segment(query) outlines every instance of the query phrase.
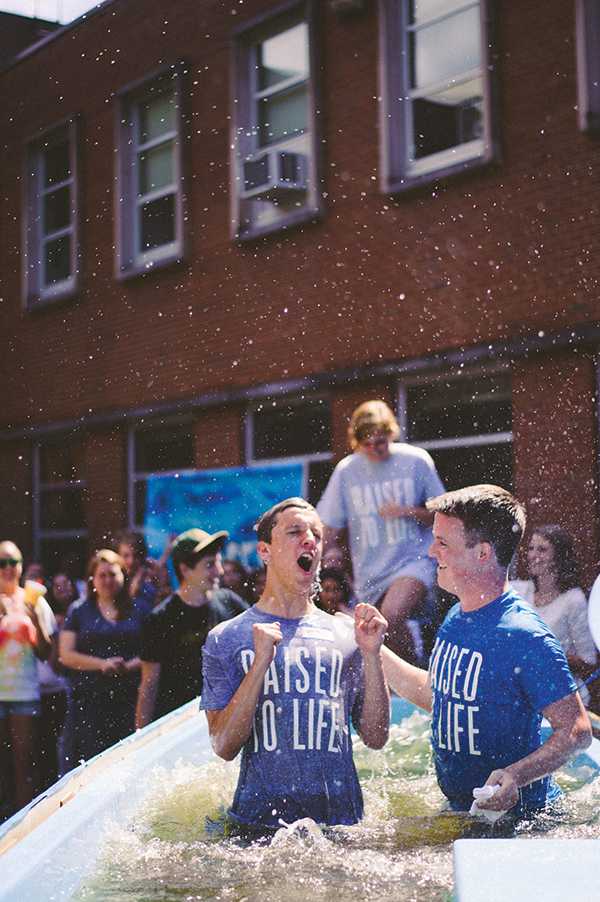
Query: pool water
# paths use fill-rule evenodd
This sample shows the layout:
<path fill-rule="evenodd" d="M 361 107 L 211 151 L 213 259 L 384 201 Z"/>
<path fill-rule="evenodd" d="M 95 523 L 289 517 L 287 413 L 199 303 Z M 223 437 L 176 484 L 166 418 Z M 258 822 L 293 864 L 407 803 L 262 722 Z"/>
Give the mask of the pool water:
<path fill-rule="evenodd" d="M 355 757 L 365 800 L 365 819 L 358 826 L 329 829 L 324 833 L 311 824 L 294 832 L 281 830 L 271 845 L 244 845 L 238 841 L 223 839 L 217 826 L 233 796 L 237 777 L 237 762 L 214 761 L 200 766 L 179 762 L 172 770 L 156 769 L 148 775 L 149 792 L 144 808 L 133 824 L 104 823 L 100 832 L 101 853 L 97 870 L 76 894 L 77 902 L 168 902 L 186 900 L 234 900 L 238 902 L 303 902 L 307 899 L 347 902 L 363 899 L 426 902 L 448 902 L 453 895 L 452 842 L 460 837 L 516 835 L 512 827 L 482 825 L 466 815 L 443 813 L 444 801 L 434 778 L 429 749 L 429 716 L 417 711 L 391 729 L 391 739 L 382 751 L 371 751 L 355 740 Z M 584 762 L 566 768 L 557 775 L 567 794 L 561 819 L 546 816 L 519 827 L 517 835 L 525 839 L 543 834 L 556 838 L 597 837 L 600 817 L 600 781 L 589 782 L 596 772 Z"/>

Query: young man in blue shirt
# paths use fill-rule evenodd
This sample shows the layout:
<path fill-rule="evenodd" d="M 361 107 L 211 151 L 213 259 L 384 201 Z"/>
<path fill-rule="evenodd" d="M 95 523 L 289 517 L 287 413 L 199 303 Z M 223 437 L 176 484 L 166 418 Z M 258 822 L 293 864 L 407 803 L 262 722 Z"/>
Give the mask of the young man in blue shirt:
<path fill-rule="evenodd" d="M 479 485 L 444 494 L 427 502 L 428 509 L 434 512 L 433 543 L 429 552 L 437 564 L 438 585 L 459 598 L 440 627 L 427 671 L 414 667 L 385 649 L 385 673 L 393 690 L 433 714 L 431 740 L 439 785 L 454 810 L 468 810 L 473 800 L 473 788 L 486 785 L 499 787 L 489 800 L 478 800 L 478 807 L 524 815 L 541 809 L 561 793 L 550 775 L 576 751 L 591 743 L 590 725 L 560 644 L 530 606 L 508 587 L 507 571 L 525 528 L 525 509 L 510 493 L 496 486 Z M 540 727 L 542 716 L 546 717 L 554 730 L 551 736 L 542 743 Z"/>
<path fill-rule="evenodd" d="M 315 509 L 299 497 L 280 502 L 264 514 L 257 525 L 258 553 L 266 567 L 266 587 L 255 607 L 210 631 L 204 650 L 202 707 L 206 710 L 213 747 L 219 756 L 229 761 L 242 751 L 239 781 L 229 815 L 231 829 L 246 835 L 275 832 L 282 824 L 308 818 L 325 825 L 354 824 L 363 816 L 363 801 L 352 756 L 351 719 L 366 745 L 380 749 L 387 740 L 389 724 L 389 697 L 382 666 L 381 647 L 388 623 L 374 607 L 359 604 L 354 625 L 317 609 L 311 597 L 321 558 L 323 525 Z"/>

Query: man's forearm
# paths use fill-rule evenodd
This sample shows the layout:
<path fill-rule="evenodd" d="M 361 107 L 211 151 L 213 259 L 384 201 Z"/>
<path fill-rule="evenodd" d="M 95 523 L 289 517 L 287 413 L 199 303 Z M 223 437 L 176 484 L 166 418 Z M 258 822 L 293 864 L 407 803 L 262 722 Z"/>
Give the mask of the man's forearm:
<path fill-rule="evenodd" d="M 375 654 L 363 655 L 364 671 L 364 697 L 360 722 L 360 735 L 366 745 L 371 748 L 380 749 L 385 745 L 389 734 L 390 706 L 390 698 L 387 684 L 384 673 L 381 652 Z"/>
<path fill-rule="evenodd" d="M 529 755 L 512 764 L 505 768 L 515 781 L 518 787 L 523 787 L 554 772 L 566 762 L 573 753 L 588 746 L 591 738 L 591 733 L 585 730 L 564 729 L 555 731 L 541 747 Z"/>
<path fill-rule="evenodd" d="M 152 721 L 155 707 L 158 690 L 158 682 L 150 682 L 142 680 L 138 691 L 138 695 L 135 718 L 135 725 L 136 729 L 141 729 Z"/>
<path fill-rule="evenodd" d="M 382 657 L 384 672 L 390 687 L 397 695 L 406 699 L 421 708 L 429 712 L 432 706 L 432 698 L 428 672 L 412 665 L 402 659 L 384 645 L 382 649 Z"/>
<path fill-rule="evenodd" d="M 258 664 L 255 660 L 228 705 L 220 711 L 207 711 L 211 738 L 214 751 L 220 757 L 226 760 L 233 760 L 247 741 L 250 736 L 258 702 L 263 686 L 265 674 L 267 668 Z"/>

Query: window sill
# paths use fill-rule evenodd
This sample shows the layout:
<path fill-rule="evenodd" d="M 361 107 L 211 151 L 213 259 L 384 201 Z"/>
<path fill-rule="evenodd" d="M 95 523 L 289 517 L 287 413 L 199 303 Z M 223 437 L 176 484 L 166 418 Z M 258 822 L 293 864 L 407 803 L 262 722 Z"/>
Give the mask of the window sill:
<path fill-rule="evenodd" d="M 32 313 L 49 308 L 74 301 L 77 297 L 79 289 L 78 281 L 72 279 L 69 284 L 59 288 L 39 294 L 31 294 L 26 297 L 25 309 L 27 313 Z"/>
<path fill-rule="evenodd" d="M 155 272 L 161 271 L 180 264 L 184 261 L 184 254 L 181 248 L 179 248 L 156 258 L 132 263 L 126 267 L 119 266 L 116 273 L 116 278 L 120 281 L 124 281 L 150 275 Z"/>
<path fill-rule="evenodd" d="M 249 227 L 244 231 L 238 231 L 233 234 L 233 240 L 242 244 L 249 243 L 267 236 L 274 234 L 279 234 L 309 223 L 320 221 L 323 217 L 324 212 L 321 206 L 306 207 L 296 213 L 291 214 L 280 221 L 260 228 Z"/>
<path fill-rule="evenodd" d="M 392 177 L 383 181 L 381 192 L 387 194 L 400 194 L 407 193 L 443 180 L 455 178 L 475 170 L 481 170 L 499 163 L 499 154 L 495 152 L 488 152 L 473 158 L 455 163 L 443 165 L 438 168 L 414 175 L 408 174 L 402 177 Z"/>

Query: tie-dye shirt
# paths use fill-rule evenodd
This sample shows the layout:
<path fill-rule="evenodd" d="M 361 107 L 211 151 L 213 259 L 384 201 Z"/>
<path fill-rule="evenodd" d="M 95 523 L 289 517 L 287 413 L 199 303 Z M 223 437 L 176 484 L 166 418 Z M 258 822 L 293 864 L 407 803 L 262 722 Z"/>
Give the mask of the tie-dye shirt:
<path fill-rule="evenodd" d="M 23 609 L 9 612 L 0 619 L 0 702 L 27 702 L 40 700 L 40 693 L 37 660 L 34 649 L 36 640 L 36 628 Z M 44 622 L 46 634 L 51 635 L 56 631 L 56 623 L 50 605 L 41 597 L 36 604 L 36 614 Z"/>

